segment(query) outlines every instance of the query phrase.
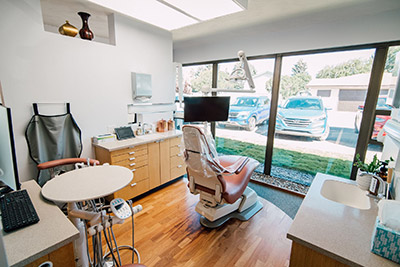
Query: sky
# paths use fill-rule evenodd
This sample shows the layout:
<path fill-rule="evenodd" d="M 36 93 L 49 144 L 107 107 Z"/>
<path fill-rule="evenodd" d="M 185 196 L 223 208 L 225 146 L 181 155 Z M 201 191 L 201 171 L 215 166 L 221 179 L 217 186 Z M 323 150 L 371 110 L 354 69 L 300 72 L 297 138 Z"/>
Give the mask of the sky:
<path fill-rule="evenodd" d="M 367 59 L 374 55 L 375 49 L 369 49 L 365 50 L 350 51 L 340 52 L 336 52 L 307 55 L 285 57 L 283 58 L 282 73 L 284 75 L 290 75 L 293 65 L 297 63 L 301 59 L 307 63 L 309 74 L 314 78 L 317 73 L 327 65 L 336 65 L 347 61 L 351 59 L 356 59 L 358 58 Z M 268 71 L 273 72 L 274 64 L 274 59 L 261 59 L 259 60 L 250 60 L 249 63 L 254 66 L 258 73 L 262 73 L 268 70 Z M 233 67 L 237 62 L 231 63 L 223 63 L 219 65 L 221 70 L 231 71 Z"/>
<path fill-rule="evenodd" d="M 374 56 L 375 49 L 363 49 L 365 50 L 360 50 L 337 52 L 324 53 L 308 55 L 292 56 L 284 57 L 282 67 L 282 75 L 291 75 L 293 66 L 301 59 L 307 63 L 308 71 L 314 80 L 317 73 L 327 65 L 336 65 L 354 59 L 368 59 Z M 258 60 L 249 60 L 249 62 L 256 70 L 258 75 L 267 72 L 268 74 L 258 78 L 257 75 L 252 76 L 257 87 L 263 88 L 266 82 L 272 75 L 274 67 L 274 59 L 260 59 Z M 219 64 L 219 69 L 224 71 L 231 72 L 234 66 L 238 62 L 232 62 L 228 63 L 223 63 Z M 183 76 L 187 77 L 191 70 L 195 69 L 199 66 L 195 66 L 191 67 L 187 67 L 183 68 Z M 245 90 L 249 87 L 245 84 Z"/>

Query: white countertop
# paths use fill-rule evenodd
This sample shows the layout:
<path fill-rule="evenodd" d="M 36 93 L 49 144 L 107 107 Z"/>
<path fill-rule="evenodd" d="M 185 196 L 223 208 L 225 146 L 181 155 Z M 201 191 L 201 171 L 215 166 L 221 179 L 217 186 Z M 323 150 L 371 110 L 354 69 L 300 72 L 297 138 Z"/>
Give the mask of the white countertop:
<path fill-rule="evenodd" d="M 110 142 L 108 142 L 97 144 L 93 144 L 93 145 L 107 150 L 111 152 L 117 150 L 130 147 L 144 144 L 152 142 L 159 140 L 177 137 L 182 135 L 182 131 L 178 130 L 172 130 L 174 131 L 169 131 L 160 133 L 156 133 L 139 136 L 132 138 L 129 139 Z"/>
<path fill-rule="evenodd" d="M 320 194 L 321 188 L 325 180 L 329 179 L 338 180 L 348 183 L 355 183 L 355 181 L 318 173 L 313 182 L 287 234 L 288 238 L 325 255 L 351 266 L 400 266 L 389 260 L 379 256 L 371 252 L 371 240 L 377 214 L 377 206 L 372 199 L 370 210 L 361 210 L 354 208 L 326 199 Z"/>
<path fill-rule="evenodd" d="M 29 195 L 40 220 L 38 223 L 31 225 L 9 233 L 2 231 L 8 262 L 10 266 L 23 266 L 71 242 L 79 237 L 79 232 L 75 227 L 56 205 L 44 199 L 41 195 L 41 187 L 33 180 L 22 183 L 22 189 L 27 189 Z"/>

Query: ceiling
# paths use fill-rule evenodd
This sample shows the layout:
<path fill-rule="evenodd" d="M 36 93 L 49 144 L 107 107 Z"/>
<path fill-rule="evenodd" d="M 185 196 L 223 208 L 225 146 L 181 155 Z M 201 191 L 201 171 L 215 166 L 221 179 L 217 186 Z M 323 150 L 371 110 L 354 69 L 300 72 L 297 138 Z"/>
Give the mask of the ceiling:
<path fill-rule="evenodd" d="M 222 17 L 217 18 L 194 25 L 178 29 L 172 31 L 173 35 L 174 41 L 181 41 L 205 36 L 206 35 L 213 35 L 220 32 L 228 32 L 238 28 L 246 28 L 259 25 L 293 16 L 298 16 L 306 14 L 318 12 L 331 9 L 341 8 L 356 3 L 365 2 L 369 0 L 325 0 L 321 1 L 311 0 L 248 0 L 248 9 L 244 11 Z"/>
<path fill-rule="evenodd" d="M 199 38 L 205 38 L 220 33 L 234 32 L 237 29 L 249 28 L 295 16 L 303 16 L 307 17 L 307 14 L 324 13 L 334 9 L 337 14 L 341 10 L 345 11 L 347 7 L 353 7 L 352 10 L 362 9 L 363 5 L 373 3 L 377 8 L 382 2 L 397 2 L 398 0 L 327 0 L 320 1 L 312 0 L 249 0 L 247 10 L 217 18 L 197 24 L 174 30 L 172 32 L 174 42 L 184 41 Z M 97 36 L 108 37 L 107 15 L 112 13 L 112 11 L 92 3 L 86 0 L 41 0 L 44 23 L 58 28 L 67 19 L 74 25 L 79 28 L 81 24 L 80 18 L 76 13 L 79 11 L 86 11 L 92 15 L 89 21 L 91 28 Z M 354 6 L 361 7 L 354 9 Z M 391 6 L 386 5 L 386 9 Z"/>

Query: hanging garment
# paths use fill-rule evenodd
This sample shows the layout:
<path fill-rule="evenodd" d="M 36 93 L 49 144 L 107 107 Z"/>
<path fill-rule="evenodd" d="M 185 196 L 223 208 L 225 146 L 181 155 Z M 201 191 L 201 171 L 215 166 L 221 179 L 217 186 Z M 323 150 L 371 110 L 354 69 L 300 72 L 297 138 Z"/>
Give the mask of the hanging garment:
<path fill-rule="evenodd" d="M 69 103 L 66 104 L 67 112 L 66 114 L 48 116 L 39 114 L 37 104 L 33 103 L 34 115 L 31 119 L 26 129 L 25 134 L 29 150 L 30 157 L 37 164 L 53 160 L 67 158 L 75 158 L 80 157 L 82 150 L 81 131 L 70 112 L 70 107 Z M 51 177 L 49 170 L 43 170 L 38 172 L 37 181 L 42 187 Z M 73 166 L 61 166 L 54 169 L 55 173 L 66 171 L 73 169 Z"/>

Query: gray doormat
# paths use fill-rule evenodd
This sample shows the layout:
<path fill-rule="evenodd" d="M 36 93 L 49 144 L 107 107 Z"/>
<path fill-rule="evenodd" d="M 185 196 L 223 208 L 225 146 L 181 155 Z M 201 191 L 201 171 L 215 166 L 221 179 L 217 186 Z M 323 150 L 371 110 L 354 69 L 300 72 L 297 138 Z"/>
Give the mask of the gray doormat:
<path fill-rule="evenodd" d="M 251 182 L 247 185 L 251 188 L 256 192 L 258 196 L 263 198 L 270 202 L 287 214 L 290 218 L 294 219 L 295 216 L 303 200 L 303 198 L 299 196 L 274 188 L 256 183 Z"/>
<path fill-rule="evenodd" d="M 268 184 L 274 186 L 290 191 L 304 195 L 306 195 L 308 191 L 309 187 L 309 186 L 292 181 L 281 178 L 269 176 L 259 172 L 254 172 L 251 178 L 253 180 Z"/>

